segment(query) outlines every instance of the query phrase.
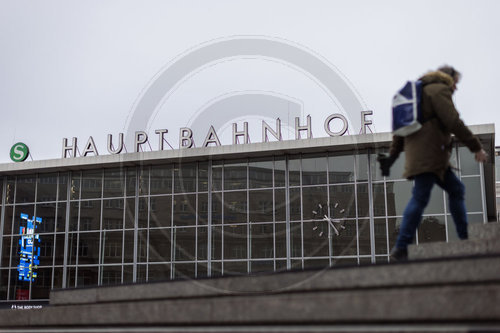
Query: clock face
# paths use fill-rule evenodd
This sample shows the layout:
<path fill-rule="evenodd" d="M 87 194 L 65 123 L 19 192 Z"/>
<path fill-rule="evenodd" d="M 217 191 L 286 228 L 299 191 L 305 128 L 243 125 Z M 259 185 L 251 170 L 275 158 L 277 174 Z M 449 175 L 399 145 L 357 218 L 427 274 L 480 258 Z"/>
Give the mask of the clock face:
<path fill-rule="evenodd" d="M 312 219 L 316 221 L 316 223 L 314 223 L 313 230 L 318 233 L 318 237 L 326 237 L 330 238 L 332 237 L 339 236 L 345 228 L 345 215 L 346 209 L 341 206 L 338 202 L 334 201 L 327 204 L 318 203 L 316 207 L 312 212 Z M 323 228 L 319 225 L 318 220 L 327 221 L 328 229 Z M 337 216 L 336 218 L 332 218 L 331 216 Z"/>

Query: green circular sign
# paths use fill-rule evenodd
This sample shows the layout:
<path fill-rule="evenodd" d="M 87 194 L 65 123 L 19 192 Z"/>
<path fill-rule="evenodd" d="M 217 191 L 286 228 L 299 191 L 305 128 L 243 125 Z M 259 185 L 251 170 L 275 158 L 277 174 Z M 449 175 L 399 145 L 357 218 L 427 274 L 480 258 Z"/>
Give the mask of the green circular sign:
<path fill-rule="evenodd" d="M 17 162 L 22 162 L 26 160 L 29 154 L 29 149 L 27 145 L 21 142 L 17 142 L 19 143 L 14 144 L 11 149 L 10 152 L 10 157 L 12 161 Z"/>

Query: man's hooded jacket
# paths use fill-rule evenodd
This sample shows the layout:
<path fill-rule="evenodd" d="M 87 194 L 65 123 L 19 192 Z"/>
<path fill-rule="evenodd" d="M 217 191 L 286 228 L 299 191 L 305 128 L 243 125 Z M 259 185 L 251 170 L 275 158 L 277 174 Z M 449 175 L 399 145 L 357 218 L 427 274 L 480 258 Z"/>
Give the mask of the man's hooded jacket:
<path fill-rule="evenodd" d="M 482 147 L 480 142 L 465 125 L 454 106 L 452 99 L 454 88 L 454 81 L 451 76 L 440 71 L 426 73 L 421 79 L 423 86 L 421 105 L 424 122 L 422 128 L 415 133 L 406 137 L 394 136 L 390 150 L 390 155 L 396 159 L 404 149 L 406 156 L 404 177 L 410 179 L 419 174 L 432 172 L 442 179 L 448 167 L 452 149 L 452 133 L 474 153 L 480 151 Z"/>

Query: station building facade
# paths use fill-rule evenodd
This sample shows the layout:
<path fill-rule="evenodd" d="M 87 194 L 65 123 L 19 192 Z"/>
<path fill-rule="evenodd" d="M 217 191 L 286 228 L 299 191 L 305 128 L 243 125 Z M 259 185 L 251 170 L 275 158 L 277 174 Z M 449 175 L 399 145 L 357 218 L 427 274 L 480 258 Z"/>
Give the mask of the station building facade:
<path fill-rule="evenodd" d="M 83 157 L 6 164 L 0 165 L 1 212 L 0 219 L 0 301 L 47 300 L 51 289 L 206 277 L 311 268 L 388 262 L 390 249 L 394 245 L 404 208 L 410 196 L 413 182 L 401 178 L 405 156 L 400 157 L 392 168 L 390 177 L 382 177 L 376 162 L 377 153 L 387 152 L 391 139 L 390 133 L 345 136 L 114 155 Z M 468 149 L 455 143 L 452 161 L 467 190 L 466 199 L 469 223 L 484 223 L 496 219 L 495 180 L 495 158 L 483 165 L 477 164 Z M 457 239 L 444 191 L 435 186 L 415 242 L 452 241 Z M 494 156 L 494 125 L 478 125 L 470 127 L 480 139 L 490 156 Z M 30 239 L 34 246 L 29 249 L 38 261 L 19 269 Z M 29 219 L 37 227 L 26 241 L 26 224 Z M 29 279 L 20 278 L 20 273 L 31 274 Z"/>

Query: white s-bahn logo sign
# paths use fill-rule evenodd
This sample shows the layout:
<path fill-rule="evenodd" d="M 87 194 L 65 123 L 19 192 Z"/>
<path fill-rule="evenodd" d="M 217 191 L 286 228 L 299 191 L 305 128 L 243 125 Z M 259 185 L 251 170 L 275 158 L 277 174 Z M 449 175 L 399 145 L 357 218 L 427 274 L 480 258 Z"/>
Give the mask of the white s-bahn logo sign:
<path fill-rule="evenodd" d="M 21 142 L 17 142 L 19 143 L 14 144 L 11 149 L 10 152 L 10 157 L 12 161 L 17 162 L 22 162 L 26 160 L 29 155 L 29 149 L 27 145 Z"/>

